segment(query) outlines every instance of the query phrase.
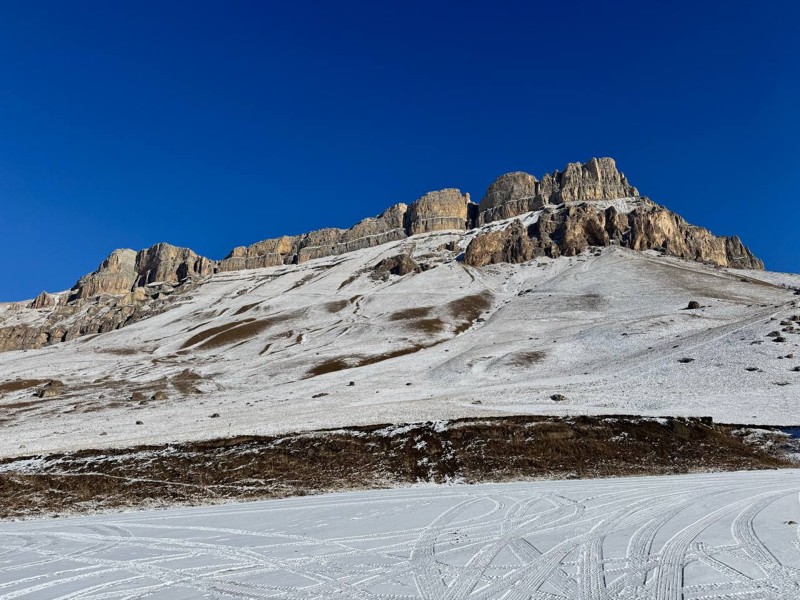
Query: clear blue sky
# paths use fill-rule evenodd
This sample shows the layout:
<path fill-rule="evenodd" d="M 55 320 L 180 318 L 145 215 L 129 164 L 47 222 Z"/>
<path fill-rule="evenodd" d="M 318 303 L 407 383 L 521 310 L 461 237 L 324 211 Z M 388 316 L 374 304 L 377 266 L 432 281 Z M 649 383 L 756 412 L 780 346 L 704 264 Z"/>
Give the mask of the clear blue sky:
<path fill-rule="evenodd" d="M 538 175 L 593 156 L 612 156 L 641 192 L 719 234 L 738 234 L 773 270 L 800 271 L 797 235 L 800 217 L 800 1 L 557 2 L 417 2 L 123 1 L 3 0 L 0 13 L 0 300 L 14 300 L 68 288 L 116 247 L 143 248 L 160 241 L 187 246 L 210 258 L 222 258 L 234 246 L 327 226 L 346 227 L 399 201 L 410 202 L 428 190 L 457 186 L 479 200 L 489 183 L 502 172 L 524 170 Z"/>

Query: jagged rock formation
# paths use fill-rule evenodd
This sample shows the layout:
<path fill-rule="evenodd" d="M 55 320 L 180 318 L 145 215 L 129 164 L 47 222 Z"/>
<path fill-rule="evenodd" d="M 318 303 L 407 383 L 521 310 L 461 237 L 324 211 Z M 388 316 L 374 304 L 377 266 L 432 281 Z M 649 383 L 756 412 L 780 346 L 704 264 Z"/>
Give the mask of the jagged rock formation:
<path fill-rule="evenodd" d="M 137 278 L 136 266 L 137 254 L 133 249 L 117 249 L 110 254 L 100 265 L 97 270 L 82 277 L 73 287 L 69 300 L 71 301 L 90 298 L 102 294 L 124 294 L 130 291 Z"/>
<path fill-rule="evenodd" d="M 552 257 L 577 255 L 591 246 L 607 246 L 613 243 L 639 251 L 657 249 L 675 257 L 735 268 L 763 269 L 763 263 L 746 248 L 737 237 L 716 237 L 707 230 L 687 223 L 682 217 L 644 198 L 630 203 L 636 207 L 625 214 L 613 206 L 605 207 L 595 205 L 590 202 L 573 203 L 545 208 L 527 231 L 533 254 Z M 475 236 L 465 252 L 465 263 L 475 267 L 500 262 L 521 262 L 528 253 L 528 244 L 522 240 L 522 226 L 517 220 L 507 230 L 486 232 Z"/>
<path fill-rule="evenodd" d="M 170 308 L 172 302 L 170 296 L 186 292 L 195 286 L 187 281 L 176 288 L 168 284 L 147 286 L 118 296 L 105 295 L 86 300 L 54 304 L 38 310 L 42 312 L 48 311 L 43 319 L 31 324 L 23 323 L 0 328 L 0 351 L 37 348 L 60 342 L 67 341 L 86 335 L 110 332 L 126 325 L 161 313 Z"/>
<path fill-rule="evenodd" d="M 515 216 L 541 208 L 545 202 L 539 192 L 539 183 L 535 176 L 522 172 L 513 172 L 502 175 L 492 183 L 478 207 L 479 223 L 482 224 Z"/>
<path fill-rule="evenodd" d="M 426 194 L 411 205 L 405 217 L 407 235 L 412 235 L 446 229 L 466 230 L 469 224 L 469 206 L 471 202 L 468 194 L 462 195 L 458 189 L 446 189 Z"/>
<path fill-rule="evenodd" d="M 107 332 L 166 309 L 169 294 L 180 293 L 216 272 L 294 264 L 402 240 L 410 236 L 442 230 L 464 231 L 493 222 L 527 214 L 528 229 L 518 220 L 503 229 L 478 233 L 469 244 L 464 259 L 466 264 L 478 267 L 499 262 L 524 262 L 538 255 L 556 256 L 578 254 L 590 246 L 606 246 L 613 243 L 637 250 L 658 249 L 681 258 L 732 267 L 762 269 L 764 265 L 735 237 L 717 237 L 642 196 L 627 180 L 611 158 L 593 158 L 584 164 L 570 162 L 564 170 L 543 176 L 541 180 L 522 171 L 504 174 L 492 183 L 479 205 L 471 202 L 469 195 L 452 188 L 428 193 L 409 205 L 397 203 L 376 217 L 364 219 L 349 229 L 327 228 L 299 235 L 264 240 L 250 246 L 234 248 L 227 257 L 217 262 L 201 256 L 191 250 L 162 243 L 138 252 L 126 248 L 113 251 L 95 271 L 79 279 L 66 298 L 43 293 L 24 308 L 42 313 L 36 319 L 0 327 L 0 350 L 38 347 L 87 334 Z M 381 273 L 408 273 L 424 268 L 404 260 L 381 266 Z"/>
<path fill-rule="evenodd" d="M 372 279 L 383 279 L 391 275 L 397 275 L 401 276 L 422 271 L 421 267 L 412 257 L 407 254 L 403 253 L 382 260 L 375 266 L 371 275 Z"/>
<path fill-rule="evenodd" d="M 493 182 L 478 206 L 478 225 L 515 216 L 542 208 L 546 205 L 585 200 L 595 201 L 634 197 L 639 197 L 638 190 L 629 184 L 624 175 L 618 171 L 614 160 L 610 158 L 593 158 L 586 163 L 569 163 L 563 172 L 558 171 L 545 175 L 540 182 L 532 175 L 522 172 L 516 172 L 503 175 Z"/>
<path fill-rule="evenodd" d="M 471 207 L 476 206 L 471 202 L 468 194 L 462 194 L 456 188 L 427 193 L 409 206 L 402 203 L 394 205 L 377 217 L 365 219 L 348 229 L 328 228 L 296 236 L 287 236 L 262 241 L 247 247 L 237 247 L 224 259 L 218 263 L 218 270 L 225 271 L 300 263 L 316 258 L 340 254 L 399 240 L 416 234 L 449 229 L 466 230 L 469 225 Z"/>
<path fill-rule="evenodd" d="M 50 308 L 55 306 L 58 302 L 58 297 L 54 295 L 49 294 L 45 291 L 43 291 L 29 304 L 29 308 L 36 309 Z"/>
<path fill-rule="evenodd" d="M 139 252 L 136 256 L 135 269 L 136 279 L 133 287 L 139 287 L 158 282 L 162 283 L 177 284 L 191 277 L 205 278 L 213 274 L 217 262 L 198 255 L 190 249 L 177 247 L 164 243 L 160 243 Z"/>
<path fill-rule="evenodd" d="M 478 235 L 469 245 L 465 253 L 464 262 L 469 265 L 479 267 L 500 262 L 515 263 L 522 263 L 533 259 L 538 249 L 520 221 L 516 220 L 512 222 L 510 226 L 503 230 L 493 231 Z"/>

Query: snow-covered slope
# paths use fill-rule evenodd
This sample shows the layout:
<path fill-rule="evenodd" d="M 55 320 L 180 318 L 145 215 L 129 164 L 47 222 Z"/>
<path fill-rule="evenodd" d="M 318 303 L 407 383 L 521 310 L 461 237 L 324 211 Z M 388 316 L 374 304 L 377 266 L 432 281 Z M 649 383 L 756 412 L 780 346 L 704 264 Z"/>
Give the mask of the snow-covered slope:
<path fill-rule="evenodd" d="M 703 475 L 419 488 L 341 494 L 232 505 L 0 525 L 0 598 L 149 598 L 169 600 L 188 598 L 345 598 L 398 600 L 534 598 L 573 599 L 677 600 L 681 598 L 791 600 L 800 594 L 798 538 L 800 475 L 797 471 L 765 471 Z"/>
<path fill-rule="evenodd" d="M 800 312 L 792 286 L 800 286 L 800 276 L 722 269 L 612 246 L 575 257 L 542 258 L 523 264 L 497 264 L 478 269 L 466 266 L 443 246 L 454 241 L 463 249 L 469 237 L 462 232 L 434 232 L 346 254 L 290 265 L 218 274 L 176 300 L 169 310 L 121 329 L 39 349 L 0 353 L 0 456 L 248 434 L 266 434 L 357 424 L 430 420 L 480 415 L 640 413 L 650 415 L 709 415 L 720 421 L 769 424 L 797 424 L 800 383 L 800 335 L 781 332 L 786 341 L 778 344 L 766 334 L 795 326 L 780 323 Z M 420 273 L 377 280 L 369 276 L 376 262 L 404 251 L 429 268 Z M 52 378 L 65 384 L 50 396 L 41 385 Z M 690 299 L 704 307 L 684 311 Z M 150 400 L 156 392 L 166 392 L 167 399 Z"/>

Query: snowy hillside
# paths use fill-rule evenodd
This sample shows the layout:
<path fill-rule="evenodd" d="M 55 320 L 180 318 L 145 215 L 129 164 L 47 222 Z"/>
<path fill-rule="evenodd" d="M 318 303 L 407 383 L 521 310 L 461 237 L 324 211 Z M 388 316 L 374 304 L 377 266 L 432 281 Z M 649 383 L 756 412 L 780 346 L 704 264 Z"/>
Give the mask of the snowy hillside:
<path fill-rule="evenodd" d="M 1 455 L 9 456 L 87 447 L 117 446 L 251 434 L 270 434 L 358 424 L 419 421 L 472 416 L 514 414 L 585 414 L 706 415 L 723 422 L 797 425 L 800 366 L 800 308 L 792 287 L 800 286 L 800 277 L 715 267 L 618 247 L 592 248 L 578 256 L 472 268 L 456 259 L 475 232 L 438 231 L 352 252 L 291 265 L 219 273 L 174 300 L 168 310 L 118 330 L 42 348 L 0 353 Z M 409 253 L 425 270 L 403 276 L 371 277 L 376 263 L 400 253 Z M 700 309 L 685 310 L 691 300 L 701 303 Z"/>

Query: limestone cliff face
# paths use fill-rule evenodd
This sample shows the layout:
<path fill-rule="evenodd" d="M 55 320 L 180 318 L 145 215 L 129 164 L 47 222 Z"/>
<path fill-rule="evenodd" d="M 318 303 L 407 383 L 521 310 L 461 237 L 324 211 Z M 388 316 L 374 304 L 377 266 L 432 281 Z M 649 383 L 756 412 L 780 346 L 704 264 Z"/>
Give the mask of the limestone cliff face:
<path fill-rule="evenodd" d="M 613 206 L 605 207 L 588 202 L 572 202 L 545 208 L 527 231 L 534 254 L 555 257 L 562 255 L 573 256 L 581 253 L 591 246 L 607 246 L 613 243 L 639 251 L 657 249 L 676 257 L 725 267 L 763 269 L 763 264 L 737 238 L 717 237 L 705 229 L 687 223 L 684 218 L 644 198 L 635 202 L 635 207 L 628 213 L 621 212 Z M 520 239 L 520 225 L 517 220 L 505 231 L 493 231 L 480 234 L 471 241 L 465 254 L 465 262 L 475 267 L 498 262 L 521 262 L 528 252 L 501 250 L 514 240 L 515 247 L 528 247 Z"/>
<path fill-rule="evenodd" d="M 470 200 L 468 194 L 462 194 L 456 189 L 445 189 L 424 195 L 409 206 L 403 203 L 395 204 L 376 217 L 364 219 L 349 229 L 327 228 L 296 236 L 287 236 L 262 241 L 247 247 L 237 247 L 224 259 L 217 264 L 217 270 L 222 271 L 256 268 L 304 262 L 313 259 L 336 255 L 403 239 L 411 235 L 441 230 L 466 230 L 470 220 L 470 212 L 475 205 Z"/>
<path fill-rule="evenodd" d="M 476 235 L 465 252 L 465 263 L 477 267 L 500 262 L 525 262 L 537 255 L 575 255 L 590 247 L 617 244 L 637 250 L 658 249 L 680 258 L 739 268 L 763 269 L 763 264 L 735 237 L 718 237 L 645 198 L 632 186 L 610 158 L 593 158 L 585 163 L 569 163 L 565 169 L 537 178 L 525 172 L 506 173 L 493 182 L 479 204 L 471 202 L 469 195 L 452 188 L 427 193 L 411 204 L 396 203 L 376 217 L 366 218 L 348 229 L 328 228 L 294 236 L 284 236 L 234 248 L 226 258 L 215 262 L 190 250 L 162 243 L 137 252 L 126 248 L 113 251 L 95 271 L 80 278 L 67 296 L 54 296 L 44 292 L 21 310 L 36 311 L 34 318 L 0 325 L 0 350 L 35 348 L 87 334 L 109 331 L 168 309 L 173 295 L 182 293 L 216 272 L 294 264 L 322 257 L 337 255 L 441 230 L 463 231 L 488 223 L 538 211 L 538 218 L 526 217 L 528 229 L 517 219 L 505 228 Z M 412 267 L 398 263 L 398 272 Z"/>
<path fill-rule="evenodd" d="M 340 254 L 405 238 L 404 217 L 408 207 L 401 203 L 389 208 L 379 216 L 365 219 L 348 229 L 327 228 L 296 236 L 286 236 L 262 241 L 247 247 L 237 247 L 224 259 L 218 262 L 217 269 L 223 271 L 258 268 L 303 262 L 315 258 Z"/>
<path fill-rule="evenodd" d="M 102 294 L 124 294 L 131 290 L 137 278 L 136 266 L 137 254 L 134 250 L 126 249 L 119 249 L 112 252 L 100 265 L 97 270 L 82 277 L 73 287 L 73 292 L 70 296 L 70 300 L 76 300 L 90 298 Z"/>
<path fill-rule="evenodd" d="M 618 171 L 614 159 L 606 158 L 593 158 L 584 164 L 578 163 L 569 163 L 563 172 L 544 177 L 542 183 L 543 192 L 552 188 L 550 195 L 550 203 L 569 202 L 583 200 L 603 200 L 639 196 L 636 188 L 630 185 L 624 175 Z"/>
<path fill-rule="evenodd" d="M 164 243 L 160 243 L 141 251 L 136 255 L 135 269 L 137 277 L 133 287 L 138 287 L 158 282 L 177 284 L 190 277 L 204 278 L 213 274 L 216 262 L 198 255 L 193 251 L 187 248 L 181 248 Z"/>
<path fill-rule="evenodd" d="M 544 200 L 540 193 L 538 180 L 532 175 L 522 172 L 515 172 L 502 175 L 492 183 L 478 206 L 478 219 L 480 224 L 508 218 L 542 208 Z"/>
<path fill-rule="evenodd" d="M 215 270 L 215 262 L 199 255 L 187 248 L 179 248 L 163 242 L 138 252 L 128 249 L 117 249 L 103 261 L 97 270 L 81 278 L 72 288 L 69 301 L 85 300 L 102 295 L 124 295 L 138 288 L 154 283 L 178 284 L 191 277 L 204 278 L 210 276 Z"/>
<path fill-rule="evenodd" d="M 478 235 L 468 246 L 465 255 L 464 262 L 472 266 L 481 267 L 489 264 L 502 263 L 522 263 L 532 260 L 537 252 L 537 248 L 533 240 L 529 237 L 525 228 L 520 221 L 516 220 L 503 230 L 493 231 Z"/>
<path fill-rule="evenodd" d="M 283 236 L 279 238 L 267 239 L 247 247 L 243 246 L 234 248 L 228 256 L 219 262 L 219 270 L 228 271 L 269 267 L 290 263 L 293 257 L 298 253 L 298 238 L 291 236 Z"/>
<path fill-rule="evenodd" d="M 413 203 L 409 208 L 405 216 L 405 228 L 408 235 L 413 235 L 440 230 L 466 230 L 469 224 L 469 207 L 471 203 L 469 194 L 463 194 L 457 189 L 452 188 L 428 193 Z"/>
<path fill-rule="evenodd" d="M 534 176 L 521 172 L 508 173 L 495 180 L 478 206 L 478 221 L 479 225 L 540 209 L 546 205 L 589 200 L 608 200 L 640 196 L 638 190 L 629 184 L 624 175 L 618 171 L 614 160 L 610 158 L 593 158 L 585 163 L 569 163 L 563 172 L 558 171 L 545 175 L 540 182 Z"/>

